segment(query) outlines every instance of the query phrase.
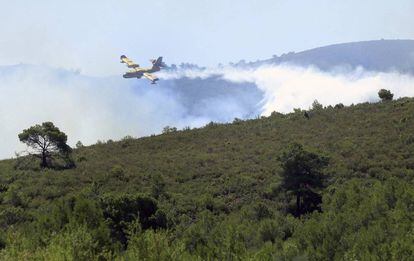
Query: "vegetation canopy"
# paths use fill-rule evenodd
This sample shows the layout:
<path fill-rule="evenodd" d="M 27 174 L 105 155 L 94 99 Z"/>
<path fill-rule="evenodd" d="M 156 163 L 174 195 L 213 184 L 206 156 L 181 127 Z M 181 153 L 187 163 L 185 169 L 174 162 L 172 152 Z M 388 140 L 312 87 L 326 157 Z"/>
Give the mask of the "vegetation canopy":
<path fill-rule="evenodd" d="M 411 260 L 414 255 L 414 98 L 402 98 L 393 101 L 321 108 L 308 110 L 308 119 L 300 109 L 288 114 L 273 113 L 268 117 L 246 120 L 238 119 L 229 124 L 209 123 L 204 128 L 167 131 L 163 134 L 137 139 L 128 136 L 118 141 L 103 141 L 91 146 L 80 145 L 71 153 L 77 168 L 28 168 L 24 169 L 14 167 L 20 158 L 0 161 L 0 260 L 319 260 Z M 56 127 L 39 125 L 26 130 L 22 138 L 34 145 L 39 155 L 45 138 L 48 143 L 58 136 L 50 153 L 55 159 L 66 139 Z"/>

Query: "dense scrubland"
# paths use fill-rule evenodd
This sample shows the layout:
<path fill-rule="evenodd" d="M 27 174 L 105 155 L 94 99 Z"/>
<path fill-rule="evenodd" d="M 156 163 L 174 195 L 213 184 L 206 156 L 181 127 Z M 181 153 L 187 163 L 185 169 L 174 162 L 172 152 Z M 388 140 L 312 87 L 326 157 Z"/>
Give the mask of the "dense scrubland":
<path fill-rule="evenodd" d="M 299 109 L 289 114 L 274 113 L 270 116 L 244 121 L 236 119 L 230 124 L 211 123 L 202 128 L 177 131 L 167 127 L 162 135 L 134 139 L 129 136 L 120 141 L 107 141 L 84 147 L 80 143 L 71 155 L 77 167 L 68 169 L 42 168 L 29 157 L 0 161 L 0 259 L 5 260 L 409 260 L 414 254 L 414 98 L 403 98 L 399 100 L 324 108 L 316 103 L 306 114 Z M 296 197 L 286 187 L 286 161 L 293 145 L 311 155 L 324 160 L 319 174 L 323 176 L 322 184 L 314 192 L 322 197 L 316 206 L 301 213 L 295 212 Z"/>

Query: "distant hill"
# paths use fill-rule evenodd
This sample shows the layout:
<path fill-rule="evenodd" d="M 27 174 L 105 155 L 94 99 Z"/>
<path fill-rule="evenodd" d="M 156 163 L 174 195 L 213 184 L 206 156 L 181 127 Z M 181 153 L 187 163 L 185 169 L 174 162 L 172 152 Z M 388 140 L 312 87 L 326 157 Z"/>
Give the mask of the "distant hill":
<path fill-rule="evenodd" d="M 349 69 L 353 69 L 359 66 L 371 71 L 378 71 L 382 72 L 397 71 L 403 73 L 407 73 L 414 74 L 414 40 L 379 40 L 375 41 L 370 41 L 346 43 L 326 46 L 295 53 L 293 52 L 269 59 L 256 62 L 249 64 L 252 66 L 256 66 L 264 64 L 276 64 L 287 63 L 302 66 L 306 66 L 313 65 L 328 71 L 342 68 Z"/>

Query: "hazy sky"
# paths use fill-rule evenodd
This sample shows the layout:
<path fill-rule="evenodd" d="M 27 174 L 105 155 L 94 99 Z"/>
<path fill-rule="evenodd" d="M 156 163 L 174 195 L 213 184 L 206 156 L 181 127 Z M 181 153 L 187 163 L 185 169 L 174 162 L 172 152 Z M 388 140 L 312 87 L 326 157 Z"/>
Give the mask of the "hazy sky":
<path fill-rule="evenodd" d="M 43 0 L 32 1 L 24 0 L 0 0 L 0 65 L 23 63 L 43 64 L 77 70 L 93 75 L 104 75 L 121 73 L 125 68 L 118 63 L 120 54 L 126 54 L 143 65 L 148 64 L 148 59 L 162 54 L 168 63 L 190 62 L 210 66 L 220 63 L 236 62 L 241 59 L 252 60 L 268 58 L 275 54 L 279 55 L 285 52 L 302 50 L 335 43 L 379 39 L 414 39 L 414 0 L 408 0 L 259 0 L 252 1 L 242 0 L 155 0 L 151 1 L 129 0 L 87 0 L 73 0 L 69 1 Z"/>

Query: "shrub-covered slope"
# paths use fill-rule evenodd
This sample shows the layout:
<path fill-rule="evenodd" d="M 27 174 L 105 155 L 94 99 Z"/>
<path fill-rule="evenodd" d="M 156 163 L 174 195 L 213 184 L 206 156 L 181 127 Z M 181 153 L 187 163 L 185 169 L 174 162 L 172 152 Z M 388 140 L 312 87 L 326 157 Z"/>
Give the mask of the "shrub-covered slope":
<path fill-rule="evenodd" d="M 178 259 L 289 259 L 296 257 L 314 260 L 384 258 L 399 259 L 413 255 L 414 231 L 413 220 L 414 208 L 414 99 L 405 98 L 394 101 L 334 108 L 315 108 L 309 112 L 310 117 L 306 118 L 303 111 L 282 115 L 274 112 L 271 116 L 245 121 L 236 120 L 231 124 L 208 124 L 205 128 L 170 132 L 161 135 L 137 139 L 127 138 L 117 142 L 110 141 L 74 150 L 73 156 L 78 167 L 67 170 L 39 170 L 37 165 L 24 158 L 0 161 L 0 227 L 3 235 L 0 239 L 0 244 L 3 248 L 0 257 L 4 259 L 22 258 L 45 259 L 63 259 L 126 258 L 161 259 L 171 257 Z M 323 193 L 322 212 L 308 215 L 299 219 L 292 216 L 286 211 L 292 202 L 280 189 L 281 166 L 278 157 L 292 142 L 303 144 L 305 148 L 331 158 L 325 172 L 328 177 L 327 186 Z M 133 230 L 131 220 L 125 221 L 122 229 L 116 226 L 112 206 L 124 205 L 131 200 L 121 200 L 134 194 L 141 229 Z M 148 220 L 140 215 L 147 210 L 148 203 L 156 205 Z M 96 224 L 85 221 L 84 215 L 91 211 L 96 214 Z M 120 231 L 122 240 L 117 240 L 114 227 Z M 79 242 L 70 241 L 78 237 Z"/>
<path fill-rule="evenodd" d="M 263 63 L 273 63 L 277 64 L 284 63 L 289 63 L 302 66 L 314 65 L 322 70 L 329 71 L 336 70 L 340 68 L 345 69 L 354 69 L 358 67 L 362 67 L 367 70 L 371 71 L 392 72 L 396 71 L 401 73 L 414 74 L 414 40 L 376 40 L 370 41 L 344 43 L 320 47 L 296 53 L 290 53 L 264 61 L 259 61 L 258 64 Z"/>

